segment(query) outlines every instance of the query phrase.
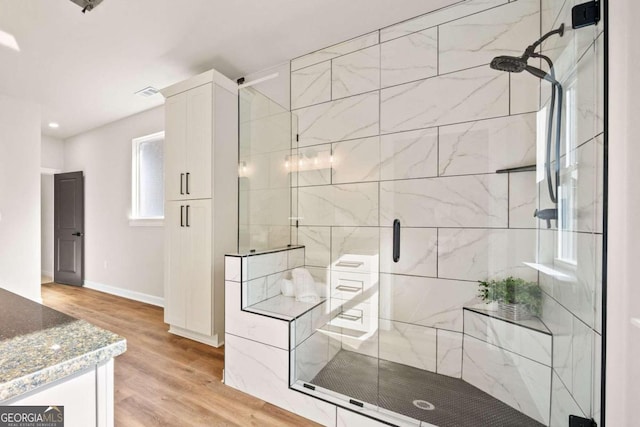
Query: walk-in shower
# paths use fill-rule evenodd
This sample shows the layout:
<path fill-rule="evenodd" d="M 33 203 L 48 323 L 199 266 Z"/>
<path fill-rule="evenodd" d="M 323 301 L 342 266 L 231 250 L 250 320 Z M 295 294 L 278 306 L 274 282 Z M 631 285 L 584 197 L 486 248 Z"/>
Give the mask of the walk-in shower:
<path fill-rule="evenodd" d="M 290 96 L 279 96 L 277 81 L 240 90 L 240 252 L 304 246 L 304 264 L 254 281 L 261 294 L 243 299 L 243 310 L 281 318 L 277 304 L 296 302 L 296 277 L 306 277 L 309 309 L 289 316 L 289 389 L 395 425 L 480 426 L 568 426 L 569 415 L 600 422 L 600 381 L 603 220 L 603 23 L 573 30 L 571 23 L 572 2 L 560 0 L 470 0 L 347 40 L 290 61 Z M 506 291 L 482 295 L 478 284 L 520 283 L 514 297 Z M 524 306 L 524 319 L 513 315 Z"/>

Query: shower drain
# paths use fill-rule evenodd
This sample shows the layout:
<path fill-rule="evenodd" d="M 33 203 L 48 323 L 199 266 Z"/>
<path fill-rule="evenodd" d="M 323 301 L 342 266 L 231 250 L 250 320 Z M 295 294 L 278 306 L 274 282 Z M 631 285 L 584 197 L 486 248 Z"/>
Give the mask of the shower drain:
<path fill-rule="evenodd" d="M 420 409 L 424 410 L 428 410 L 430 411 L 435 409 L 435 406 L 431 403 L 424 400 L 413 400 L 413 405 Z"/>

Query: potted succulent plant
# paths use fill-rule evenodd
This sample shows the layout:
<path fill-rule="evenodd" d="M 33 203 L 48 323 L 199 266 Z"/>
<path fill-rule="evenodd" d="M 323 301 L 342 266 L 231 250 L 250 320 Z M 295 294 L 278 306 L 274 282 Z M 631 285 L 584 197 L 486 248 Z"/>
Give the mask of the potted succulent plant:
<path fill-rule="evenodd" d="M 479 297 L 486 303 L 497 302 L 499 315 L 515 320 L 525 320 L 534 316 L 540 316 L 542 307 L 542 292 L 538 284 L 509 276 L 506 279 L 481 281 L 479 283 Z"/>

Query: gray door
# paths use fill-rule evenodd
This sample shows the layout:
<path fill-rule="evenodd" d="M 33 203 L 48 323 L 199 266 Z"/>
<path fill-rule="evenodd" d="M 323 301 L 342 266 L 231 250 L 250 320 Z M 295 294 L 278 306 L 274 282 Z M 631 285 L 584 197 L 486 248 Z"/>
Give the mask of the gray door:
<path fill-rule="evenodd" d="M 55 174 L 54 195 L 54 282 L 79 286 L 83 286 L 84 246 L 84 186 L 82 172 Z"/>

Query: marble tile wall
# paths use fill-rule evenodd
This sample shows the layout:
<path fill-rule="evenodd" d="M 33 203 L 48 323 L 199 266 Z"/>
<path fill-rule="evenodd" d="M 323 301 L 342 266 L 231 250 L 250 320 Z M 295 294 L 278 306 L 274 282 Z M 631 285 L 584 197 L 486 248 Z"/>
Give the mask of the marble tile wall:
<path fill-rule="evenodd" d="M 603 25 L 572 31 L 569 11 L 578 0 L 468 0 L 455 6 L 409 20 L 292 60 L 292 108 L 300 126 L 293 151 L 304 163 L 292 179 L 292 214 L 299 222 L 292 230 L 292 241 L 306 246 L 305 265 L 331 280 L 336 262 L 346 255 L 379 255 L 379 330 L 371 339 L 379 346 L 363 346 L 362 353 L 372 351 L 385 359 L 463 378 L 463 360 L 474 364 L 484 353 L 472 345 L 463 352 L 463 306 L 476 303 L 477 280 L 512 275 L 539 282 L 545 291 L 544 319 L 553 333 L 553 351 L 545 344 L 534 350 L 546 354 L 554 374 L 537 378 L 540 368 L 525 355 L 512 358 L 496 354 L 486 366 L 496 372 L 468 372 L 469 381 L 494 373 L 519 375 L 522 367 L 531 375 L 506 394 L 532 397 L 527 404 L 536 418 L 548 424 L 577 408 L 587 417 L 598 413 L 599 381 L 593 371 L 598 362 L 594 349 L 600 342 L 603 168 Z M 536 164 L 540 130 L 538 109 L 549 104 L 549 85 L 524 74 L 500 73 L 490 69 L 487 63 L 496 55 L 517 55 L 542 33 L 565 22 L 566 36 L 549 39 L 543 47 L 556 63 L 556 72 L 567 88 L 561 165 L 565 215 L 560 233 L 555 223 L 549 231 L 533 215 L 534 209 L 554 207 L 547 201 L 546 184 L 535 172 L 496 174 L 499 169 Z M 402 223 L 401 257 L 398 263 L 391 261 L 392 223 L 397 217 Z M 559 274 L 544 273 L 527 266 L 524 262 L 551 265 Z"/>
<path fill-rule="evenodd" d="M 496 174 L 498 169 L 535 164 L 539 82 L 532 78 L 515 84 L 507 73 L 496 72 L 487 66 L 494 55 L 518 53 L 539 35 L 539 0 L 473 0 L 392 26 L 292 60 L 292 110 L 300 125 L 293 149 L 301 163 L 292 181 L 298 227 L 293 229 L 294 241 L 306 247 L 305 264 L 333 276 L 344 273 L 334 268 L 338 261 L 355 255 L 378 256 L 378 331 L 364 341 L 342 338 L 342 348 L 456 377 L 462 376 L 463 306 L 477 303 L 477 280 L 514 275 L 536 281 L 538 273 L 522 263 L 535 261 L 536 225 L 532 215 L 536 207 L 536 173 Z M 402 223 L 401 256 L 398 263 L 391 261 L 392 225 L 395 218 Z M 317 346 L 332 340 L 318 336 L 312 343 Z"/>

